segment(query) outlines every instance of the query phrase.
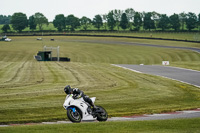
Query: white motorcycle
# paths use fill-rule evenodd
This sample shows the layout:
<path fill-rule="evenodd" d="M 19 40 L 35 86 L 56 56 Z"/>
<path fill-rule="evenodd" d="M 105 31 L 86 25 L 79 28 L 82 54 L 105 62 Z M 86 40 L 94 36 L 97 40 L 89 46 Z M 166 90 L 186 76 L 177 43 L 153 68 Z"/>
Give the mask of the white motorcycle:
<path fill-rule="evenodd" d="M 94 108 L 93 110 L 89 104 L 90 103 L 85 102 L 83 98 L 75 99 L 74 100 L 73 94 L 69 94 L 71 95 L 67 95 L 64 103 L 63 106 L 67 111 L 67 115 L 70 121 L 77 123 L 81 122 L 83 120 L 89 121 L 94 120 L 102 121 L 106 121 L 108 117 L 108 115 L 106 111 L 103 107 L 99 106 L 96 106 L 95 110 Z M 92 97 L 91 99 L 94 104 L 96 97 Z"/>

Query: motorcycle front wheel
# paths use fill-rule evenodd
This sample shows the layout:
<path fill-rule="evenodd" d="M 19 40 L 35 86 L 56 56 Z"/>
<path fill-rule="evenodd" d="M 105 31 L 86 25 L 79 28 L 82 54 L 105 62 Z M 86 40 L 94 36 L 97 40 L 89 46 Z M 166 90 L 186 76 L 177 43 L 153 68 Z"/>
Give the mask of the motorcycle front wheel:
<path fill-rule="evenodd" d="M 70 121 L 76 123 L 80 123 L 81 121 L 81 117 L 82 119 L 81 114 L 81 113 L 77 108 L 73 107 L 74 108 L 68 108 L 67 111 L 67 115 Z"/>
<path fill-rule="evenodd" d="M 101 113 L 97 113 L 97 120 L 100 121 L 106 121 L 108 119 L 108 115 L 106 111 L 103 107 L 99 106 L 97 106 L 97 110 L 101 110 Z"/>

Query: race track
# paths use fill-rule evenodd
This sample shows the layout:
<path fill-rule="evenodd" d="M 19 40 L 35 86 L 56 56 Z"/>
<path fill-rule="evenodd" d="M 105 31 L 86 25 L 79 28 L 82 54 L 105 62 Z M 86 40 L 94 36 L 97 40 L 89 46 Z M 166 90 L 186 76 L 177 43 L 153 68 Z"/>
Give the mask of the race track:
<path fill-rule="evenodd" d="M 200 87 L 200 71 L 196 71 L 187 69 L 172 67 L 163 66 L 153 65 L 132 65 L 120 64 L 118 65 L 114 65 L 117 66 L 122 67 L 134 71 L 148 74 L 160 76 L 168 78 L 175 80 L 193 85 L 197 87 Z M 132 45 L 150 47 L 155 47 L 175 49 L 189 50 L 200 53 L 200 48 L 187 47 L 169 46 L 160 45 L 150 44 L 139 43 L 131 42 L 114 41 L 110 41 L 104 40 L 106 41 L 98 40 L 71 40 L 69 41 L 74 41 L 82 43 L 88 42 L 86 43 L 96 43 L 109 44 L 128 45 Z"/>
<path fill-rule="evenodd" d="M 109 119 L 106 121 L 140 121 L 155 120 L 159 120 L 176 119 L 181 119 L 196 118 L 200 117 L 200 109 L 194 109 L 196 110 L 191 110 L 179 111 L 166 113 L 158 114 L 146 114 L 138 116 L 137 115 L 133 116 L 116 117 L 107 118 Z M 16 126 L 33 125 L 38 125 L 55 124 L 68 124 L 73 123 L 70 121 L 58 121 L 54 122 L 49 122 L 33 123 L 16 124 L 2 125 L 0 125 L 0 127 Z M 94 121 L 81 121 L 84 122 L 99 122 L 96 120 Z"/>
<path fill-rule="evenodd" d="M 160 120 L 175 119 L 180 119 L 184 118 L 182 119 L 192 118 L 196 118 L 200 117 L 200 109 L 194 109 L 196 110 L 191 110 L 179 111 L 166 113 L 158 114 L 146 114 L 138 116 L 137 115 L 133 116 L 116 117 L 112 117 L 107 120 L 109 121 L 136 121 L 151 120 Z"/>
<path fill-rule="evenodd" d="M 119 65 L 114 65 L 116 66 L 131 70 L 140 73 L 144 73 L 154 75 L 160 76 L 168 78 L 182 82 L 193 85 L 197 87 L 200 87 L 200 71 L 198 71 L 187 69 L 180 68 L 167 66 L 151 65 L 133 65 L 121 64 L 117 64 Z"/>
<path fill-rule="evenodd" d="M 194 51 L 200 53 L 200 48 L 186 47 L 170 46 L 162 45 L 148 44 L 140 43 L 130 42 L 114 41 L 108 41 L 104 40 L 106 41 L 98 40 L 71 40 L 68 42 L 75 42 L 90 43 L 94 43 L 109 44 L 113 44 L 126 45 L 130 45 L 141 46 L 152 47 L 167 48 L 172 48 L 185 50 L 189 50 Z"/>
<path fill-rule="evenodd" d="M 191 70 L 187 69 L 180 68 L 167 66 L 149 65 L 139 65 L 115 64 L 114 66 L 125 68 L 135 72 L 142 73 L 159 76 L 163 77 L 168 78 L 182 82 L 193 85 L 200 88 L 200 71 Z M 132 121 L 153 120 L 162 120 L 169 119 L 190 118 L 195 118 L 200 117 L 200 109 L 196 109 L 194 110 L 178 111 L 174 112 L 159 114 L 154 114 L 148 115 L 150 114 L 146 114 L 139 116 L 132 116 L 116 117 L 112 117 L 107 120 L 110 121 Z M 92 40 L 69 40 L 69 42 L 74 41 L 82 43 L 86 42 L 89 43 L 94 43 L 111 44 L 132 45 L 143 46 L 150 47 L 171 48 L 187 50 L 191 50 L 200 53 L 200 49 L 198 48 L 181 47 L 169 46 L 165 46 L 150 44 L 143 44 L 131 42 L 124 42 L 112 41 Z M 14 126 L 23 125 L 47 124 L 55 124 L 72 123 L 69 121 L 58 121 L 56 122 L 50 122 L 34 123 L 16 124 L 4 125 L 0 125 L 0 127 Z"/>

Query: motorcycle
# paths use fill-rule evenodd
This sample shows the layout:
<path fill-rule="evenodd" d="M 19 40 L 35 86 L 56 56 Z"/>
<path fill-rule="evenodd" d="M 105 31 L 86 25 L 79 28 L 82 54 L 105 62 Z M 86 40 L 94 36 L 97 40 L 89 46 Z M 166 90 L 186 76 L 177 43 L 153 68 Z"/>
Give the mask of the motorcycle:
<path fill-rule="evenodd" d="M 97 105 L 95 109 L 91 108 L 91 105 L 89 103 L 85 102 L 83 98 L 76 99 L 73 95 L 74 94 L 69 94 L 71 95 L 67 95 L 64 103 L 63 106 L 67 111 L 67 116 L 71 122 L 78 123 L 82 121 L 91 121 L 95 120 L 102 121 L 106 121 L 108 119 L 108 115 L 106 111 L 103 107 Z M 91 99 L 94 104 L 96 97 L 92 97 Z"/>

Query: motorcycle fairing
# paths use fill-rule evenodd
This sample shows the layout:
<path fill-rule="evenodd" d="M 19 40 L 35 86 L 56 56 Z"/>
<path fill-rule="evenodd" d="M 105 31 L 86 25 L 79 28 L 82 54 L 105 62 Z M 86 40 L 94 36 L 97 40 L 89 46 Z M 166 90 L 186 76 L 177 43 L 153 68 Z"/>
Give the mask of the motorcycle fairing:
<path fill-rule="evenodd" d="M 63 106 L 66 110 L 69 108 L 73 110 L 74 111 L 72 112 L 77 111 L 72 109 L 74 108 L 75 109 L 75 107 L 79 109 L 81 111 L 82 115 L 82 120 L 93 120 L 97 119 L 95 118 L 90 114 L 89 114 L 87 110 L 88 106 L 85 102 L 83 98 L 75 99 L 72 98 L 73 95 L 67 95 L 64 103 Z M 91 97 L 92 102 L 95 102 L 95 98 L 96 99 L 94 96 L 92 99 Z"/>

